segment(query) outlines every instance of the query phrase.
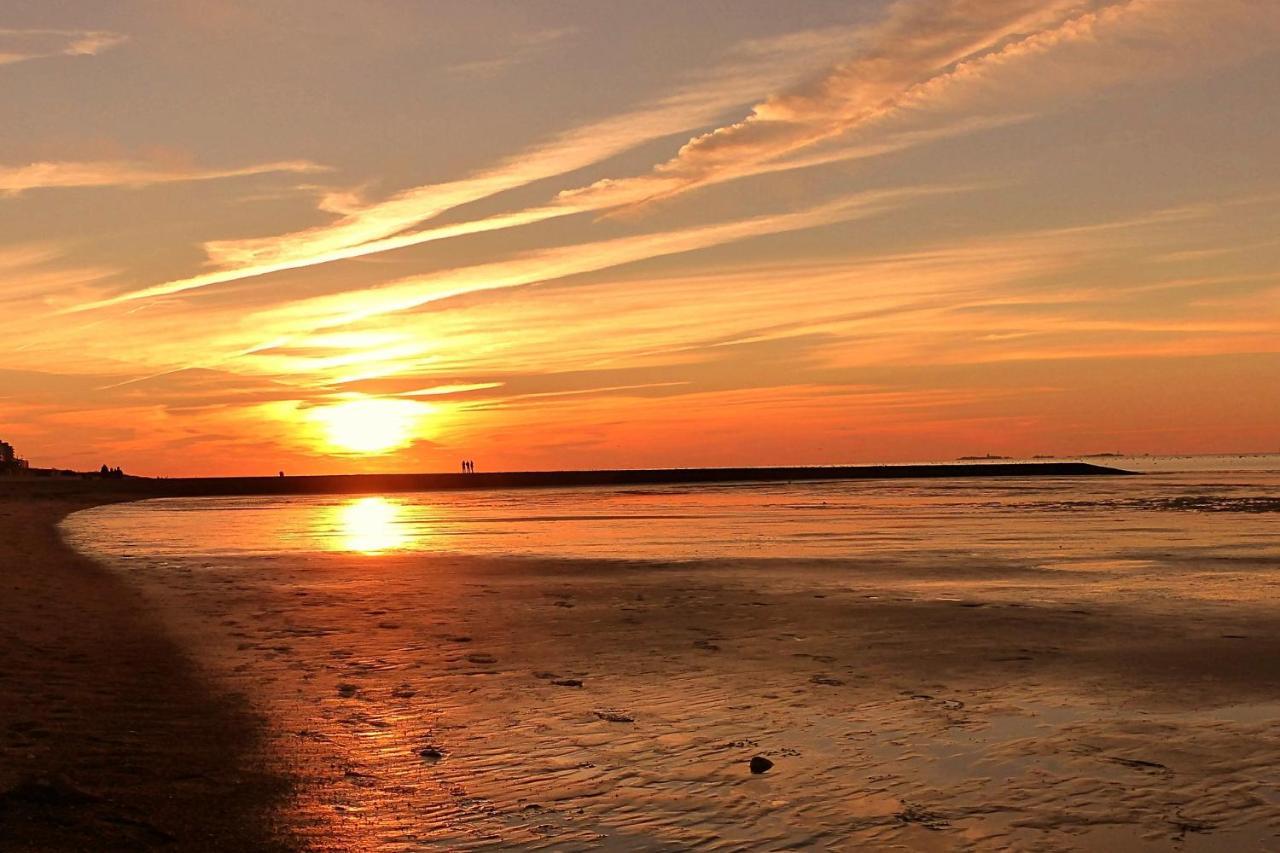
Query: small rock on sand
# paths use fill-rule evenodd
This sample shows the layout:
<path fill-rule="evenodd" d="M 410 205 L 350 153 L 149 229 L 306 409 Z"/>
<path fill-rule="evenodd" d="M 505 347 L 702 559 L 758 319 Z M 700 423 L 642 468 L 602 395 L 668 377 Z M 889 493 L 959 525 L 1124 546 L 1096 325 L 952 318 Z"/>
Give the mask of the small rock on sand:
<path fill-rule="evenodd" d="M 751 774 L 763 774 L 773 767 L 774 763 L 765 757 L 757 755 L 751 758 L 749 765 Z"/>
<path fill-rule="evenodd" d="M 429 762 L 433 763 L 440 760 L 444 757 L 443 751 L 433 746 L 428 746 L 418 751 L 418 756 Z"/>
<path fill-rule="evenodd" d="M 634 722 L 634 718 L 628 715 L 619 712 L 608 710 L 598 710 L 594 712 L 599 719 L 610 722 L 621 723 L 629 723 Z"/>
<path fill-rule="evenodd" d="M 357 686 L 349 683 L 342 683 L 337 686 L 337 692 L 341 697 L 348 698 L 355 696 L 358 691 Z"/>
<path fill-rule="evenodd" d="M 583 682 L 578 679 L 556 679 L 551 682 L 553 685 L 565 687 L 581 688 L 583 686 Z"/>

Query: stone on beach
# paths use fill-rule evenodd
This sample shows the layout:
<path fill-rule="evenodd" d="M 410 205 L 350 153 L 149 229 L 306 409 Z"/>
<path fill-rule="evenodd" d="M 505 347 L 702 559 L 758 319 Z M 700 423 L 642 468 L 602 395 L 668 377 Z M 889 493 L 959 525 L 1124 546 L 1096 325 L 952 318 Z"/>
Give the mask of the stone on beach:
<path fill-rule="evenodd" d="M 605 709 L 594 711 L 595 715 L 600 719 L 608 722 L 621 723 L 629 723 L 634 722 L 634 718 L 628 715 L 618 712 Z"/>

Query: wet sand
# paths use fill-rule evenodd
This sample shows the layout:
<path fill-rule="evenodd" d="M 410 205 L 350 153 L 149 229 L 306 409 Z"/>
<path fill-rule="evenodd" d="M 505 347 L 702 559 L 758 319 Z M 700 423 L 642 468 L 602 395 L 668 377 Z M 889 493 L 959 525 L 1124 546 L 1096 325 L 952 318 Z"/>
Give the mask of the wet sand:
<path fill-rule="evenodd" d="M 79 486 L 41 497 L 0 488 L 0 755 L 0 848 L 6 851 L 121 850 L 287 850 L 296 847 L 273 830 L 277 803 L 289 792 L 285 778 L 267 773 L 257 751 L 261 722 L 244 700 L 209 682 L 170 637 L 154 611 L 118 576 L 65 547 L 54 526 L 68 512 L 120 498 Z"/>
<path fill-rule="evenodd" d="M 965 557 L 875 561 L 723 560 L 677 563 L 335 554 L 174 562 L 129 560 L 117 567 L 137 583 L 220 679 L 249 696 L 270 721 L 271 754 L 299 783 L 286 817 L 295 835 L 319 850 L 517 849 L 1238 850 L 1280 846 L 1280 624 L 1273 604 L 1280 565 L 1093 565 L 1071 571 Z M 774 763 L 764 774 L 750 772 L 756 755 Z"/>
<path fill-rule="evenodd" d="M 52 525 L 63 513 L 111 497 L 0 501 L 0 558 L 6 568 L 0 670 L 0 836 L 11 849 L 311 849 L 328 851 L 505 848 L 591 849 L 1236 850 L 1280 847 L 1280 619 L 1274 607 L 1280 574 L 1275 560 L 1164 554 L 1065 567 L 970 556 L 848 560 L 611 561 L 356 554 L 165 560 L 136 555 L 102 568 L 64 549 Z M 750 772 L 757 755 L 774 763 L 764 774 Z"/>

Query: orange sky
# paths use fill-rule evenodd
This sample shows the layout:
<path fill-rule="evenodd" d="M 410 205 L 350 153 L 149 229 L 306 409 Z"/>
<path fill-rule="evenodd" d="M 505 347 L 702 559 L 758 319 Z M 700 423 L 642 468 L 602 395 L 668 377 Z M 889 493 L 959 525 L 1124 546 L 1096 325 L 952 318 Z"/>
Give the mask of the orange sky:
<path fill-rule="evenodd" d="M 1280 6 L 1243 0 L 903 0 L 899 2 L 555 2 L 436 4 L 320 0 L 84 3 L 9 5 L 0 27 L 0 385 L 0 434 L 36 464 L 172 475 L 454 469 L 463 457 L 489 469 L 926 460 L 976 454 L 1280 450 Z"/>

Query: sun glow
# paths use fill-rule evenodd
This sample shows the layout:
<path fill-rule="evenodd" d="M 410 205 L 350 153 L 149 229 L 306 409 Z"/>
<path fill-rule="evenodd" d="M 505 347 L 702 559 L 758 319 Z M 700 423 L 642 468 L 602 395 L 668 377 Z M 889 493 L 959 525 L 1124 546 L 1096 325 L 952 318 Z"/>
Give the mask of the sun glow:
<path fill-rule="evenodd" d="M 360 398 L 312 410 L 312 416 L 321 426 L 325 440 L 329 446 L 341 452 L 374 455 L 388 452 L 408 446 L 418 437 L 424 416 L 433 410 L 430 405 L 411 400 L 376 398 Z"/>
<path fill-rule="evenodd" d="M 409 539 L 401 523 L 402 505 L 379 497 L 369 497 L 355 500 L 336 509 L 336 519 L 341 545 L 344 550 L 368 554 L 375 554 L 404 548 Z"/>

